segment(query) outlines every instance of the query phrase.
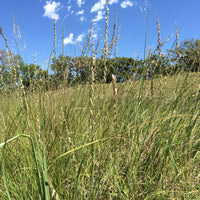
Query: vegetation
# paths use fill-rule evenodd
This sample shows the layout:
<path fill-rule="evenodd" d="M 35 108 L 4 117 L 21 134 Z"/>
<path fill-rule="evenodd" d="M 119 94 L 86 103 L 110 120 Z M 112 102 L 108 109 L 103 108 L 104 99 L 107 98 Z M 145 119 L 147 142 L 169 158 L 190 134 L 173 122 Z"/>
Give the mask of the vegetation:
<path fill-rule="evenodd" d="M 160 33 L 159 24 L 157 20 L 158 34 L 158 48 L 144 59 L 124 58 L 113 56 L 112 51 L 118 40 L 119 36 L 115 36 L 116 21 L 114 28 L 111 43 L 107 44 L 108 12 L 107 3 L 106 10 L 105 46 L 101 51 L 102 55 L 98 55 L 94 43 L 91 39 L 91 31 L 88 36 L 81 56 L 72 57 L 62 54 L 58 57 L 54 56 L 50 66 L 54 74 L 49 74 L 48 68 L 45 72 L 36 64 L 25 64 L 20 55 L 13 55 L 8 46 L 6 38 L 1 27 L 0 32 L 5 41 L 7 50 L 0 50 L 0 90 L 0 154 L 1 158 L 0 171 L 0 199 L 89 199 L 197 199 L 200 195 L 200 167 L 199 163 L 200 155 L 199 117 L 200 113 L 199 61 L 200 45 L 199 40 L 187 40 L 168 51 L 169 55 L 163 55 L 161 49 L 164 43 L 160 41 Z M 54 25 L 54 37 L 56 31 Z M 90 58 L 88 52 L 92 52 Z"/>

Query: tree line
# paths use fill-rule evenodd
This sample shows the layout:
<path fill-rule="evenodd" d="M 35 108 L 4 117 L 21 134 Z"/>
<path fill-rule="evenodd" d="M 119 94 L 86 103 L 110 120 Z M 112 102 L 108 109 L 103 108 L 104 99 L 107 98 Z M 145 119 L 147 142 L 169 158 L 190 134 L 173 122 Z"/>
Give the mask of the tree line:
<path fill-rule="evenodd" d="M 8 54 L 5 50 L 0 50 L 0 87 L 1 89 L 5 87 L 13 88 L 21 86 L 28 88 L 32 85 L 43 84 L 45 83 L 47 88 L 57 88 L 63 84 L 69 85 L 89 83 L 93 81 L 96 83 L 104 83 L 104 76 L 105 64 L 107 69 L 106 78 L 106 82 L 108 83 L 112 81 L 112 74 L 115 74 L 117 82 L 124 82 L 131 79 L 139 79 L 143 77 L 146 79 L 157 77 L 160 75 L 164 76 L 169 75 L 173 75 L 182 71 L 189 72 L 187 71 L 196 72 L 200 71 L 200 39 L 184 40 L 179 46 L 177 45 L 174 49 L 168 50 L 168 55 L 161 54 L 154 52 L 150 54 L 144 59 L 138 59 L 123 57 L 105 58 L 101 57 L 93 58 L 95 57 L 78 56 L 74 57 L 61 55 L 57 58 L 53 58 L 50 66 L 52 74 L 47 70 L 42 70 L 40 66 L 35 64 L 25 64 L 21 56 L 17 54 L 13 56 Z M 94 79 L 92 79 L 92 74 L 94 74 Z"/>

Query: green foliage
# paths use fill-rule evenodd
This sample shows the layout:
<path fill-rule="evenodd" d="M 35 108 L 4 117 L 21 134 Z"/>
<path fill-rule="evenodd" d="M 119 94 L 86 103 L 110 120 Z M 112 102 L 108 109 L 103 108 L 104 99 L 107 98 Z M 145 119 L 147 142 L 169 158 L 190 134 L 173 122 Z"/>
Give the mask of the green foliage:
<path fill-rule="evenodd" d="M 152 55 L 148 57 L 145 61 L 148 67 L 147 72 L 148 70 L 148 77 L 154 76 L 155 78 L 155 75 L 161 75 L 165 76 L 169 74 L 171 69 L 170 60 L 167 56 L 162 55 L 160 56 L 156 54 L 152 54 Z"/>
<path fill-rule="evenodd" d="M 1 76 L 0 83 L 0 87 L 3 87 L 5 81 L 6 83 L 8 80 L 8 73 L 9 75 L 8 70 L 7 64 L 8 66 L 7 54 L 5 50 L 0 50 L 0 78 Z"/>
<path fill-rule="evenodd" d="M 136 72 L 137 62 L 137 61 L 132 58 L 120 57 L 116 57 L 111 60 L 112 62 L 113 72 L 116 76 L 117 83 L 118 82 L 123 82 L 128 80 L 133 76 L 134 76 Z"/>
<path fill-rule="evenodd" d="M 49 75 L 48 75 L 47 71 L 42 70 L 39 65 L 31 64 L 25 64 L 21 56 L 17 54 L 13 56 L 8 57 L 6 52 L 3 49 L 0 53 L 0 59 L 1 63 L 0 68 L 1 69 L 0 73 L 1 79 L 0 86 L 3 87 L 14 88 L 20 86 L 21 86 L 27 89 L 32 85 L 30 84 L 36 84 L 40 82 L 40 80 L 46 79 Z"/>
<path fill-rule="evenodd" d="M 175 67 L 175 71 L 181 71 L 179 70 L 188 71 L 196 72 L 200 70 L 200 40 L 198 39 L 196 40 L 192 39 L 190 40 L 186 40 L 181 43 L 179 47 L 178 45 L 175 49 L 169 51 L 172 55 L 172 62 L 176 63 L 175 64 L 174 69 Z"/>
<path fill-rule="evenodd" d="M 54 71 L 53 78 L 57 83 L 63 83 L 63 81 L 67 79 L 68 83 L 84 83 L 91 82 L 91 74 L 92 58 L 90 57 L 79 56 L 71 58 L 72 57 L 67 56 L 65 57 L 61 55 L 58 59 L 53 59 L 53 63 L 50 68 Z M 97 82 L 101 82 L 103 81 L 104 71 L 104 66 L 106 63 L 108 71 L 107 76 L 107 81 L 109 84 L 112 80 L 112 76 L 111 78 L 112 73 L 116 75 L 117 79 L 118 82 L 122 82 L 127 81 L 130 77 L 134 75 L 137 61 L 131 58 L 122 57 L 119 57 L 115 58 L 110 58 L 105 61 L 101 58 L 97 58 L 95 62 L 94 70 L 95 76 L 95 81 Z"/>
<path fill-rule="evenodd" d="M 27 64 L 25 65 L 21 65 L 20 68 L 21 76 L 23 85 L 25 88 L 29 88 L 31 85 L 32 84 L 36 84 L 42 80 L 46 79 L 48 76 L 48 75 L 47 71 L 42 70 L 39 65 L 31 64 Z"/>
<path fill-rule="evenodd" d="M 188 71 L 195 72 L 199 71 L 200 61 L 200 40 L 185 40 L 178 46 L 175 49 L 169 50 L 169 55 L 167 56 L 154 53 L 143 60 L 144 59 L 139 60 L 131 58 L 121 57 L 108 58 L 98 57 L 95 60 L 95 64 L 93 67 L 93 61 L 92 57 L 82 56 L 78 56 L 74 57 L 61 55 L 57 58 L 52 58 L 51 70 L 54 72 L 50 76 L 47 71 L 42 70 L 39 65 L 29 64 L 25 64 L 21 56 L 17 54 L 13 56 L 8 57 L 4 49 L 0 51 L 0 77 L 1 75 L 0 84 L 1 88 L 6 86 L 13 88 L 22 84 L 24 88 L 29 88 L 31 84 L 39 83 L 41 79 L 45 79 L 51 88 L 59 88 L 60 85 L 66 85 L 70 84 L 74 85 L 79 84 L 91 83 L 91 79 L 92 73 L 94 73 L 95 83 L 102 83 L 104 80 L 104 74 L 105 64 L 107 69 L 106 78 L 107 83 L 112 82 L 112 74 L 115 74 L 117 82 L 124 82 L 134 78 L 139 79 L 143 77 L 148 79 L 152 77 L 157 77 L 160 75 L 164 76 L 176 74 L 181 71 Z"/>

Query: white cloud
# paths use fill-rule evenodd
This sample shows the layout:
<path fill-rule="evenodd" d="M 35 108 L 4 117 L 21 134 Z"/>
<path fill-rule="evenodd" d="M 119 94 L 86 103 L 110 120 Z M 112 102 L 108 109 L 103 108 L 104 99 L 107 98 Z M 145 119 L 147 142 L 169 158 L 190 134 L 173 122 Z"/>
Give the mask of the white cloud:
<path fill-rule="evenodd" d="M 103 10 L 106 4 L 106 0 L 100 0 L 92 6 L 91 11 L 92 12 L 96 12 L 100 10 Z M 117 3 L 120 1 L 118 0 L 110 0 L 109 3 L 111 6 L 113 3 Z"/>
<path fill-rule="evenodd" d="M 91 9 L 91 12 L 97 12 L 99 10 L 103 10 L 106 4 L 106 0 L 100 0 L 95 4 L 94 5 Z"/>
<path fill-rule="evenodd" d="M 101 20 L 102 18 L 103 20 L 103 16 L 105 13 L 106 12 L 98 11 L 98 13 L 95 18 L 94 20 L 93 18 L 93 22 L 96 22 Z"/>
<path fill-rule="evenodd" d="M 75 44 L 75 41 L 79 42 L 83 42 L 82 41 L 85 36 L 85 34 L 83 33 L 78 35 L 78 36 L 75 40 L 74 42 L 74 34 L 72 33 L 70 33 L 68 37 L 64 39 L 64 43 L 65 45 L 70 44 Z"/>
<path fill-rule="evenodd" d="M 59 2 L 51 1 L 47 1 L 45 6 L 43 6 L 43 7 L 45 11 L 45 14 L 44 12 L 43 16 L 48 17 L 51 19 L 55 19 L 57 20 L 59 19 L 59 15 L 57 13 L 60 9 L 61 3 Z"/>
<path fill-rule="evenodd" d="M 80 9 L 82 5 L 85 4 L 85 1 L 81 0 L 77 0 L 77 4 L 79 7 Z"/>
<path fill-rule="evenodd" d="M 74 44 L 74 43 L 73 39 L 74 35 L 75 34 L 71 33 L 68 35 L 70 36 L 64 39 L 64 43 L 65 45 L 68 44 Z"/>
<path fill-rule="evenodd" d="M 67 11 L 68 9 L 68 13 L 71 9 L 71 6 L 68 6 Z"/>
<path fill-rule="evenodd" d="M 92 38 L 96 39 L 97 37 L 97 33 L 93 33 L 95 34 L 92 34 Z"/>
<path fill-rule="evenodd" d="M 77 42 L 82 42 L 83 39 L 85 35 L 84 33 L 79 35 L 78 36 L 76 39 Z"/>
<path fill-rule="evenodd" d="M 84 10 L 81 10 L 77 12 L 76 15 L 80 15 L 84 14 Z"/>
<path fill-rule="evenodd" d="M 109 3 L 110 4 L 112 5 L 114 3 L 118 3 L 120 1 L 118 0 L 110 0 Z"/>
<path fill-rule="evenodd" d="M 127 8 L 128 6 L 132 7 L 133 6 L 133 2 L 129 0 L 126 0 L 124 1 L 120 4 L 122 8 Z"/>
<path fill-rule="evenodd" d="M 85 21 L 85 17 L 83 16 L 81 16 L 80 19 L 81 22 Z"/>

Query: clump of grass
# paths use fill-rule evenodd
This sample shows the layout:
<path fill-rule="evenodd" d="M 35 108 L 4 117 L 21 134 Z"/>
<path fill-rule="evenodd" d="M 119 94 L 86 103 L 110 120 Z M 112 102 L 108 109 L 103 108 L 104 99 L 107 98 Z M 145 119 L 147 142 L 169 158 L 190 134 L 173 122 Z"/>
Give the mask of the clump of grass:
<path fill-rule="evenodd" d="M 30 118 L 31 109 L 25 92 L 23 83 L 20 75 L 19 77 L 20 84 L 18 96 L 20 103 L 20 107 L 15 109 L 17 110 L 16 116 L 14 115 L 13 121 L 11 123 L 8 127 L 7 130 L 4 135 L 4 142 L 0 144 L 0 148 L 4 147 L 2 153 L 1 157 L 2 167 L 3 180 L 8 199 L 12 199 L 13 197 L 13 193 L 12 195 L 7 186 L 8 184 L 8 179 L 6 175 L 5 161 L 7 157 L 6 147 L 12 141 L 22 137 L 26 137 L 30 139 L 33 155 L 33 161 L 31 161 L 35 164 L 36 168 L 36 175 L 35 177 L 38 182 L 37 181 L 38 195 L 43 199 L 50 199 L 49 187 L 48 182 L 47 171 L 46 152 L 45 146 L 44 135 L 45 133 L 43 128 L 43 155 L 40 150 L 39 143 L 36 133 L 33 130 L 33 134 L 24 134 L 25 129 L 22 132 L 15 136 L 11 134 L 12 129 L 14 125 L 17 126 L 15 121 L 17 121 L 17 117 L 21 118 L 20 117 L 22 110 L 26 113 L 23 117 L 26 121 L 26 125 L 28 129 L 31 129 L 32 122 Z M 17 62 L 15 66 L 14 63 L 14 59 L 13 54 L 9 48 L 6 37 L 4 36 L 2 28 L 0 26 L 0 32 L 3 37 L 5 41 L 6 47 L 8 50 L 9 56 L 9 60 L 10 68 L 14 68 L 15 70 L 16 66 L 21 74 L 20 67 L 18 63 Z M 19 199 L 21 195 L 17 194 Z"/>

